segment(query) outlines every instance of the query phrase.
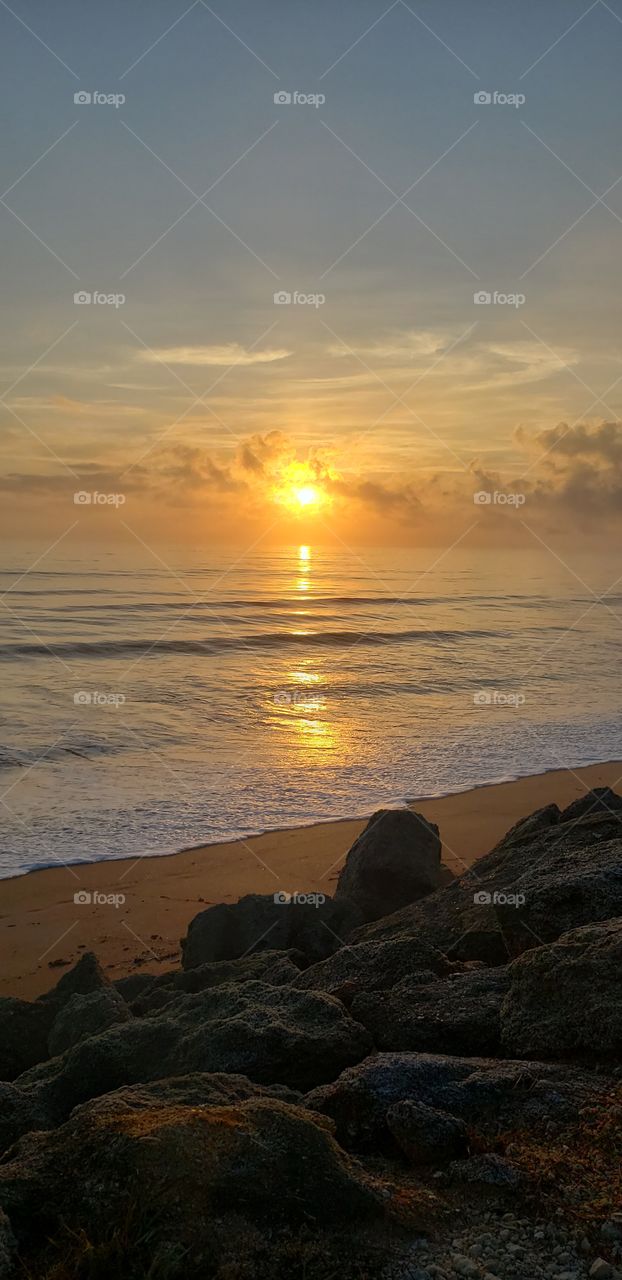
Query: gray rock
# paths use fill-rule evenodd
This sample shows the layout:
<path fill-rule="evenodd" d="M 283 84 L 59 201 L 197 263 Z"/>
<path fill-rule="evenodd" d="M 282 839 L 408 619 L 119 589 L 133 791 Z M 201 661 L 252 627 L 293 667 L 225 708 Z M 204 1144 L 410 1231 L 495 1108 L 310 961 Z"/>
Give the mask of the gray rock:
<path fill-rule="evenodd" d="M 385 1050 L 418 1050 L 432 1053 L 493 1055 L 499 1052 L 501 1044 L 500 1021 L 501 1004 L 510 984 L 506 969 L 469 972 L 414 985 L 402 984 L 391 991 L 358 995 L 351 1003 L 352 1015 L 371 1032 L 378 1048 Z"/>
<path fill-rule="evenodd" d="M 301 952 L 259 951 L 235 960 L 207 963 L 185 971 L 171 971 L 151 978 L 151 982 L 140 990 L 132 1002 L 132 1012 L 139 1016 L 159 1010 L 177 999 L 179 993 L 196 993 L 226 984 L 256 980 L 272 985 L 287 985 L 301 973 L 294 960 L 305 962 Z"/>
<path fill-rule="evenodd" d="M 551 945 L 539 947 L 524 955 L 510 966 L 510 989 L 503 1003 L 501 1017 L 503 1041 L 507 1052 L 517 1056 L 540 1055 L 544 1057 L 580 1055 L 619 1055 L 622 1045 L 622 919 L 614 919 L 602 924 L 590 925 L 570 932 Z"/>
<path fill-rule="evenodd" d="M 351 997 L 358 992 L 386 991 L 412 980 L 430 980 L 432 976 L 449 973 L 452 967 L 437 949 L 408 938 L 385 942 L 362 943 L 356 946 L 344 946 L 328 959 L 295 975 L 291 984 L 300 989 L 312 989 L 338 993 L 347 987 Z"/>
<path fill-rule="evenodd" d="M 389 914 L 436 890 L 441 882 L 441 843 L 437 826 L 412 810 L 379 810 L 373 814 L 364 830 L 348 852 L 345 864 L 339 876 L 335 900 L 346 898 L 359 908 L 365 920 L 372 921 Z"/>
<path fill-rule="evenodd" d="M 599 1257 L 595 1260 L 590 1268 L 589 1274 L 590 1280 L 610 1280 L 613 1273 L 613 1268 L 607 1261 Z"/>
<path fill-rule="evenodd" d="M 86 952 L 72 969 L 65 973 L 56 986 L 33 1002 L 10 998 L 0 998 L 0 1080 L 12 1081 L 25 1071 L 48 1058 L 48 1037 L 56 1017 L 74 994 L 85 994 L 110 987 L 94 955 Z"/>
<path fill-rule="evenodd" d="M 12 1113 L 4 1128 L 11 1141 L 32 1125 L 27 1109 L 43 1118 L 43 1128 L 63 1122 L 76 1105 L 127 1085 L 151 1082 L 171 1076 L 210 1072 L 242 1074 L 259 1084 L 281 1084 L 301 1090 L 335 1077 L 347 1066 L 364 1058 L 371 1048 L 370 1034 L 349 1016 L 340 1002 L 325 994 L 249 982 L 178 997 L 174 1006 L 169 1006 L 160 1014 L 133 1020 L 84 1041 L 61 1056 L 30 1070 L 15 1083 Z"/>
<path fill-rule="evenodd" d="M 477 862 L 459 881 L 398 912 L 355 931 L 350 940 L 352 946 L 364 941 L 381 941 L 409 937 L 437 948 L 451 960 L 482 960 L 491 965 L 502 964 L 540 944 L 551 943 L 569 930 L 622 915 L 622 809 L 594 808 L 573 819 L 546 825 L 534 831 L 515 832 L 509 843 L 503 840 L 493 851 Z"/>
<path fill-rule="evenodd" d="M 468 1147 L 468 1131 L 464 1122 L 453 1117 L 449 1114 L 410 1100 L 402 1100 L 387 1110 L 386 1121 L 389 1131 L 411 1163 L 418 1165 L 442 1164 L 466 1154 Z"/>
<path fill-rule="evenodd" d="M 71 1114 L 73 1118 L 83 1111 L 94 1117 L 100 1108 L 108 1114 L 113 1105 L 120 1111 L 135 1112 L 145 1110 L 161 1109 L 165 1106 L 185 1106 L 198 1108 L 235 1105 L 248 1099 L 270 1098 L 296 1105 L 301 1103 L 301 1094 L 282 1085 L 257 1085 L 242 1075 L 222 1073 L 196 1073 L 185 1076 L 172 1077 L 143 1084 L 125 1087 L 108 1093 L 74 1108 Z"/>
<path fill-rule="evenodd" d="M 594 788 L 566 807 L 560 815 L 560 819 L 562 823 L 574 822 L 599 813 L 611 816 L 622 812 L 622 797 L 608 787 Z"/>
<path fill-rule="evenodd" d="M 265 1226 L 368 1220 L 385 1215 L 385 1202 L 361 1167 L 338 1147 L 320 1116 L 273 1099 L 252 1099 L 233 1105 L 201 1108 L 169 1104 L 137 1112 L 120 1108 L 115 1097 L 82 1108 L 59 1130 L 33 1134 L 0 1167 L 0 1207 L 10 1211 L 12 1226 L 20 1246 L 27 1242 L 30 1251 L 42 1246 L 63 1227 L 75 1238 L 85 1234 L 90 1239 L 109 1239 L 111 1227 L 132 1215 L 123 1258 L 124 1274 L 181 1276 L 205 1274 L 205 1258 L 215 1270 L 223 1240 L 229 1248 L 232 1230 L 239 1245 L 245 1222 Z M 170 1247 L 174 1240 L 178 1252 L 171 1266 Z M 218 1223 L 234 1210 L 233 1224 Z"/>
<path fill-rule="evenodd" d="M 48 1037 L 48 1049 L 50 1057 L 54 1057 L 84 1040 L 116 1024 L 128 1021 L 132 1015 L 122 996 L 114 988 L 108 987 L 84 995 L 76 994 L 72 995 L 56 1016 Z"/>
<path fill-rule="evenodd" d="M 547 1123 L 565 1124 L 577 1121 L 581 1109 L 596 1098 L 607 1095 L 612 1082 L 573 1068 L 538 1062 L 517 1062 L 416 1053 L 379 1053 L 344 1071 L 339 1078 L 308 1093 L 305 1100 L 307 1106 L 330 1116 L 336 1123 L 338 1140 L 345 1146 L 367 1147 L 382 1144 L 387 1138 L 387 1112 L 405 1098 L 448 1113 L 485 1135 L 511 1129 L 540 1127 Z"/>
<path fill-rule="evenodd" d="M 255 951 L 295 949 L 303 953 L 308 963 L 316 963 L 331 955 L 343 944 L 362 918 L 358 910 L 344 899 L 338 902 L 328 897 L 319 905 L 297 901 L 275 901 L 275 896 L 251 894 L 233 904 L 218 904 L 198 914 L 190 923 L 186 938 L 182 939 L 182 966 L 186 970 L 217 961 L 231 961 Z"/>
<path fill-rule="evenodd" d="M 4 1081 L 12 1081 L 24 1071 L 47 1057 L 47 1041 L 51 1020 L 48 1010 L 39 1004 L 10 997 L 0 997 L 0 1078 Z"/>
<path fill-rule="evenodd" d="M 9 1280 L 15 1273 L 17 1245 L 8 1216 L 0 1208 L 0 1280 Z"/>

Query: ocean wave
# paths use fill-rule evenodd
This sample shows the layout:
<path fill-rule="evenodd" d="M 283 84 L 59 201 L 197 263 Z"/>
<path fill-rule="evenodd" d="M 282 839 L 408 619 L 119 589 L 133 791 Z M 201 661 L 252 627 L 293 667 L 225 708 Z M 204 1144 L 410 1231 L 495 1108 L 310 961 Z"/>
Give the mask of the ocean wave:
<path fill-rule="evenodd" d="M 63 760 L 67 757 L 75 757 L 87 760 L 116 753 L 122 746 L 106 742 L 69 741 L 63 744 L 56 743 L 46 748 L 45 743 L 29 748 L 19 748 L 0 744 L 0 769 L 27 768 L 46 762 L 51 763 Z"/>
<path fill-rule="evenodd" d="M 285 649 L 291 647 L 346 647 L 358 644 L 369 646 L 410 643 L 421 641 L 443 644 L 458 644 L 464 641 L 507 637 L 509 633 L 496 630 L 418 630 L 384 631 L 267 632 L 228 637 L 213 637 L 202 640 L 196 639 L 136 639 L 62 642 L 49 644 L 37 643 L 8 643 L 0 646 L 0 660 L 8 660 L 19 657 L 27 658 L 56 656 L 80 658 L 85 657 L 120 657 L 138 654 L 175 654 L 207 656 L 224 652 L 248 649 Z"/>

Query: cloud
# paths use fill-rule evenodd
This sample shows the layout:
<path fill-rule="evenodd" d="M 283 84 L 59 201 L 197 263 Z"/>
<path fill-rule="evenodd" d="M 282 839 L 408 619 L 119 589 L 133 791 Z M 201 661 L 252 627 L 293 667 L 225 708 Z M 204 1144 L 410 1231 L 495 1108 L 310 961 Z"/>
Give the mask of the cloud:
<path fill-rule="evenodd" d="M 141 350 L 138 354 L 138 359 L 145 362 L 202 367 L 207 366 L 246 366 L 269 363 L 282 360 L 291 356 L 292 352 L 283 348 L 276 348 L 260 350 L 248 350 L 238 343 L 228 343 L 219 345 L 160 348 L 153 350 Z"/>

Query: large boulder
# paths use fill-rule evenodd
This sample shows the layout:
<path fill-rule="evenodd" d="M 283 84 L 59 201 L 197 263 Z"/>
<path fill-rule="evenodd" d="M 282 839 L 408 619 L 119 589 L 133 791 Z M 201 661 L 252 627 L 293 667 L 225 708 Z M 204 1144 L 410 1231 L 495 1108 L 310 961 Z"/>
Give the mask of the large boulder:
<path fill-rule="evenodd" d="M 389 1131 L 408 1160 L 415 1165 L 440 1164 L 457 1159 L 467 1154 L 469 1146 L 467 1126 L 463 1121 L 439 1110 L 405 1098 L 388 1109 L 386 1120 Z"/>
<path fill-rule="evenodd" d="M 113 1102 L 119 1110 L 137 1111 L 162 1108 L 166 1105 L 196 1107 L 235 1105 L 249 1099 L 270 1098 L 296 1105 L 301 1105 L 301 1093 L 281 1085 L 257 1085 L 243 1075 L 222 1073 L 196 1073 L 185 1076 L 171 1077 L 149 1083 L 123 1087 L 73 1108 L 72 1116 L 76 1116 L 85 1109 L 92 1117 L 101 1108 L 108 1113 Z"/>
<path fill-rule="evenodd" d="M 295 962 L 296 958 L 305 962 L 300 952 L 258 951 L 232 961 L 222 961 L 203 964 L 185 971 L 171 971 L 151 977 L 151 981 L 138 988 L 136 996 L 131 1000 L 131 1011 L 139 1016 L 159 1010 L 177 999 L 179 993 L 196 993 L 230 983 L 240 983 L 255 980 L 271 985 L 287 985 L 298 976 L 300 971 Z"/>
<path fill-rule="evenodd" d="M 7 1215 L 0 1209 L 0 1280 L 10 1280 L 10 1277 L 15 1275 L 17 1244 Z"/>
<path fill-rule="evenodd" d="M 372 815 L 364 830 L 349 850 L 345 864 L 339 876 L 336 899 L 346 898 L 358 907 L 366 921 L 373 921 L 394 912 L 436 890 L 441 885 L 441 844 L 438 827 L 419 814 L 409 809 L 381 810 Z"/>
<path fill-rule="evenodd" d="M 349 943 L 411 937 L 442 950 L 450 960 L 481 960 L 488 964 L 502 964 L 540 944 L 551 942 L 573 928 L 622 915 L 622 810 L 599 805 L 592 795 L 581 802 L 583 811 L 563 812 L 557 822 L 535 815 L 503 839 L 493 851 L 478 861 L 457 882 L 392 915 L 355 931 Z"/>
<path fill-rule="evenodd" d="M 352 1016 L 370 1030 L 377 1048 L 385 1050 L 410 1050 L 457 1055 L 493 1056 L 501 1051 L 500 1009 L 510 982 L 506 968 L 458 973 L 446 978 L 412 983 L 405 980 L 390 991 L 370 992 L 357 995 L 351 1003 Z"/>
<path fill-rule="evenodd" d="M 358 945 L 342 947 L 331 957 L 296 974 L 291 984 L 299 989 L 322 990 L 342 996 L 347 992 L 350 999 L 358 993 L 388 990 L 411 979 L 417 981 L 450 972 L 452 967 L 438 949 L 412 938 L 398 939 L 394 941 L 362 943 Z"/>
<path fill-rule="evenodd" d="M 338 902 L 327 896 L 277 893 L 273 895 L 250 894 L 233 904 L 221 904 L 208 908 L 194 917 L 182 942 L 182 966 L 186 970 L 217 961 L 231 961 L 254 952 L 295 949 L 303 954 L 307 963 L 315 963 L 326 958 L 340 947 L 363 918 L 355 906 L 344 900 Z"/>
<path fill-rule="evenodd" d="M 5 1136 L 12 1140 L 32 1126 L 31 1116 L 36 1113 L 43 1128 L 62 1123 L 75 1105 L 127 1085 L 150 1082 L 167 1077 L 207 1072 L 240 1073 L 261 1084 L 281 1084 L 304 1090 L 336 1076 L 347 1066 L 364 1058 L 373 1045 L 368 1031 L 350 1017 L 341 1003 L 324 993 L 298 991 L 289 987 L 272 987 L 255 981 L 178 997 L 177 1002 L 156 1015 L 133 1019 L 76 1045 L 61 1056 L 30 1070 L 16 1081 L 11 1099 L 11 1124 L 5 1123 Z"/>
<path fill-rule="evenodd" d="M 78 1274 L 70 1265 L 72 1246 L 88 1238 L 91 1274 L 108 1274 L 100 1259 L 122 1256 L 123 1274 L 181 1277 L 220 1273 L 221 1250 L 234 1261 L 236 1251 L 245 1251 L 248 1223 L 270 1234 L 279 1225 L 296 1226 L 382 1219 L 386 1203 L 365 1171 L 335 1144 L 329 1122 L 298 1107 L 271 1099 L 252 1099 L 232 1105 L 199 1107 L 171 1103 L 137 1111 L 123 1106 L 115 1096 L 80 1109 L 60 1130 L 29 1135 L 0 1167 L 0 1207 L 8 1211 L 20 1247 L 51 1260 L 53 1246 L 47 1243 L 64 1236 L 63 1274 Z"/>
<path fill-rule="evenodd" d="M 73 994 L 57 1014 L 48 1037 L 48 1049 L 50 1057 L 54 1057 L 84 1040 L 105 1030 L 112 1026 L 129 1020 L 132 1016 L 128 1007 L 120 994 L 112 986 L 83 995 Z"/>
<path fill-rule="evenodd" d="M 509 967 L 510 987 L 502 1007 L 501 1019 L 503 1042 L 508 1052 L 517 1056 L 568 1057 L 574 1055 L 596 1057 L 619 1057 L 622 1053 L 622 919 L 618 918 L 604 923 L 591 925 L 572 931 L 551 944 L 537 948 L 519 958 Z"/>
<path fill-rule="evenodd" d="M 47 1057 L 47 1039 L 51 1024 L 50 1012 L 40 1004 L 10 997 L 0 997 L 0 1080 L 12 1081 L 23 1072 Z"/>
<path fill-rule="evenodd" d="M 9 997 L 0 998 L 0 1080 L 11 1081 L 28 1069 L 49 1058 L 48 1038 L 57 1017 L 74 995 L 84 995 L 102 990 L 111 991 L 111 985 L 104 975 L 94 954 L 86 951 L 75 966 L 61 977 L 56 986 L 33 1002 Z"/>
<path fill-rule="evenodd" d="M 597 1096 L 611 1094 L 612 1081 L 557 1064 L 459 1057 L 420 1053 L 379 1053 L 348 1069 L 336 1080 L 312 1091 L 304 1098 L 307 1106 L 329 1116 L 336 1122 L 336 1138 L 346 1147 L 377 1147 L 389 1138 L 388 1112 L 403 1100 L 413 1101 L 455 1117 L 477 1131 L 492 1136 L 509 1129 L 541 1129 L 546 1125 L 561 1125 L 577 1120 L 582 1109 Z"/>

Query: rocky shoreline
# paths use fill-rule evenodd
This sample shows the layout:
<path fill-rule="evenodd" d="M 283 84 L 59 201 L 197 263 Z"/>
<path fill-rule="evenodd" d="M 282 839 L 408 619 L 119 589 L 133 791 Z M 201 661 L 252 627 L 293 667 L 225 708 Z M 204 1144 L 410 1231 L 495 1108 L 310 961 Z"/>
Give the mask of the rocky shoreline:
<path fill-rule="evenodd" d="M 37 1001 L 0 998 L 0 1280 L 143 1280 L 268 1280 L 279 1276 L 313 1280 L 452 1280 L 458 1276 L 492 1280 L 622 1280 L 622 797 L 601 787 L 564 809 L 549 804 L 513 827 L 498 845 L 458 879 L 441 865 L 441 841 L 435 824 L 408 809 L 375 813 L 349 852 L 334 895 L 256 895 L 202 911 L 189 925 L 179 970 L 110 980 L 90 952 Z"/>

